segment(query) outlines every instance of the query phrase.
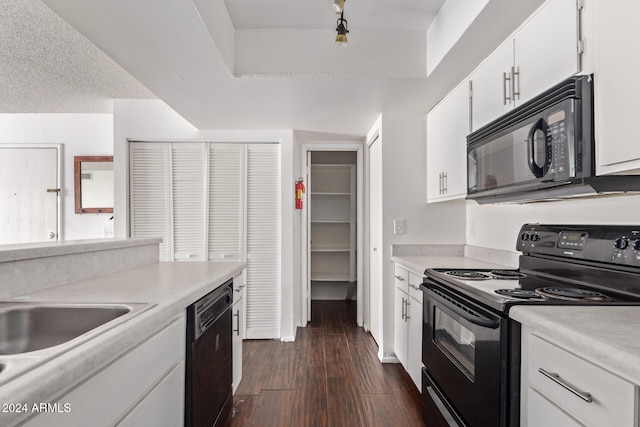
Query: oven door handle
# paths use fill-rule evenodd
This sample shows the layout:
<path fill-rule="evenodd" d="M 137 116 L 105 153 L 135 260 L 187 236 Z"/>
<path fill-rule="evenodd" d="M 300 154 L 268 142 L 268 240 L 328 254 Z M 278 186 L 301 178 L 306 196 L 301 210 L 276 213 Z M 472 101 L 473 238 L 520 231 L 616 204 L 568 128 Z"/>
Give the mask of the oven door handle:
<path fill-rule="evenodd" d="M 448 295 L 437 288 L 436 284 L 428 279 L 425 279 L 425 283 L 435 287 L 424 287 L 431 297 L 448 309 L 452 311 L 471 323 L 476 325 L 493 329 L 497 329 L 500 325 L 500 319 L 492 316 L 488 313 L 483 313 L 474 306 L 470 304 L 463 304 Z"/>

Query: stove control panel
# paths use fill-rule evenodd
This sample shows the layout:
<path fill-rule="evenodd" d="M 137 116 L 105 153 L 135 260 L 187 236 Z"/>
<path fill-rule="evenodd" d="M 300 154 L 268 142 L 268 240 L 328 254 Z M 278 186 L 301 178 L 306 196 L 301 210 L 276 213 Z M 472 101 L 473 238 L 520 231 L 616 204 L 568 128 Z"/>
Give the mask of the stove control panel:
<path fill-rule="evenodd" d="M 559 248 L 577 250 L 584 250 L 587 242 L 588 236 L 588 232 L 583 232 L 563 231 L 559 233 L 557 244 L 558 249 Z"/>
<path fill-rule="evenodd" d="M 584 225 L 557 225 L 525 224 L 520 231 L 517 241 L 516 249 L 524 253 L 549 255 L 575 259 L 631 266 L 640 267 L 640 226 Z"/>

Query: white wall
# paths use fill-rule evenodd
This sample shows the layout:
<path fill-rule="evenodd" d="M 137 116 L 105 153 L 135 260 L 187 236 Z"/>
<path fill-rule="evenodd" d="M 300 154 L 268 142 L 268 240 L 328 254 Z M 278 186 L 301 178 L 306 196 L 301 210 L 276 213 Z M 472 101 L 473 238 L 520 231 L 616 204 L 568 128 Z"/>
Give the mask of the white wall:
<path fill-rule="evenodd" d="M 71 240 L 105 237 L 105 228 L 113 228 L 113 222 L 109 220 L 113 214 L 75 214 L 74 197 L 74 156 L 105 155 L 113 155 L 113 116 L 109 114 L 0 114 L 0 143 L 7 144 L 63 144 L 63 155 L 61 192 L 62 214 L 62 239 Z"/>
<path fill-rule="evenodd" d="M 319 75 L 334 76 L 389 76 L 407 78 L 424 78 L 427 48 L 424 34 L 418 31 L 401 30 L 402 25 L 398 24 L 398 30 L 381 32 L 361 28 L 349 36 L 349 46 L 345 49 L 333 44 L 336 34 L 335 29 L 328 25 L 325 29 L 237 29 L 235 33 L 236 51 L 235 76 L 271 75 L 294 76 L 315 76 Z M 407 52 L 418 52 L 407 56 Z"/>
<path fill-rule="evenodd" d="M 460 0 L 454 1 L 450 0 L 444 2 L 436 17 L 428 29 L 427 34 L 427 48 L 426 53 L 427 71 L 428 76 L 460 38 L 483 8 L 485 7 L 489 0 Z"/>
<path fill-rule="evenodd" d="M 382 219 L 383 223 L 383 320 L 382 343 L 378 343 L 382 352 L 378 354 L 382 359 L 393 356 L 394 278 L 393 264 L 391 262 L 391 244 L 465 244 L 465 203 L 446 203 L 426 204 L 426 116 L 415 114 L 383 114 L 377 124 L 382 144 L 383 193 L 382 197 L 383 211 Z M 394 225 L 392 221 L 396 219 L 406 219 L 406 235 L 394 235 Z M 372 129 L 369 134 L 373 135 L 377 129 Z"/>
<path fill-rule="evenodd" d="M 296 317 L 294 305 L 294 277 L 299 281 L 299 269 L 296 277 L 293 272 L 299 267 L 301 254 L 299 247 L 299 227 L 294 222 L 294 200 L 293 196 L 294 166 L 299 171 L 298 159 L 300 155 L 293 143 L 293 130 L 239 131 L 200 131 L 193 126 L 160 100 L 115 100 L 114 105 L 114 160 L 115 186 L 115 235 L 121 238 L 129 235 L 128 203 L 129 194 L 128 183 L 128 140 L 151 141 L 200 141 L 223 142 L 279 142 L 281 149 L 281 245 L 281 256 L 280 274 L 281 282 L 281 334 L 283 340 L 292 340 L 295 336 L 295 326 L 300 320 Z"/>
<path fill-rule="evenodd" d="M 479 205 L 474 202 L 467 202 L 467 215 L 468 221 L 467 241 L 469 245 L 480 246 L 511 251 L 515 251 L 515 245 L 519 229 L 524 223 L 535 222 L 551 224 L 630 224 L 637 225 L 640 221 L 640 196 L 630 196 L 603 197 L 514 205 Z"/>

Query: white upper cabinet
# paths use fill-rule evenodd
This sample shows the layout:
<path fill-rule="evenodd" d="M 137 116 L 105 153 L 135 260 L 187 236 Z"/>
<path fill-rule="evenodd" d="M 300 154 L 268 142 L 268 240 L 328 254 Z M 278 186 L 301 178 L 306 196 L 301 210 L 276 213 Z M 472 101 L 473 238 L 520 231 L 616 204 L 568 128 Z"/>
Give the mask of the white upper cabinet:
<path fill-rule="evenodd" d="M 580 71 L 579 33 L 580 33 L 578 4 L 576 0 L 552 0 L 543 7 L 518 31 L 514 40 L 514 63 L 518 74 L 515 79 L 516 89 L 516 104 L 521 105 L 546 90 Z"/>
<path fill-rule="evenodd" d="M 470 76 L 473 90 L 472 113 L 472 131 L 477 130 L 515 107 L 523 104 L 537 95 L 580 71 L 580 53 L 579 49 L 580 17 L 577 0 L 551 0 L 544 5 L 489 57 Z"/>
<path fill-rule="evenodd" d="M 456 199 L 465 197 L 467 188 L 466 181 L 466 137 L 469 132 L 469 89 L 468 82 L 464 81 L 427 114 L 427 201 L 432 202 Z"/>
<path fill-rule="evenodd" d="M 472 130 L 476 130 L 512 109 L 514 104 L 512 95 L 511 72 L 514 62 L 514 44 L 513 39 L 509 39 L 491 54 L 473 73 L 470 77 L 472 93 L 472 99 L 471 118 Z"/>
<path fill-rule="evenodd" d="M 629 0 L 613 0 L 611 1 L 594 1 L 587 3 L 593 10 L 593 34 L 589 33 L 587 49 L 594 49 L 594 64 L 595 138 L 597 151 L 596 162 L 596 171 L 598 175 L 612 173 L 629 173 L 638 174 L 640 169 L 640 145 L 637 140 L 638 100 L 640 93 L 640 81 L 634 74 L 640 67 L 640 39 L 637 22 L 637 17 L 640 12 L 640 2 Z"/>

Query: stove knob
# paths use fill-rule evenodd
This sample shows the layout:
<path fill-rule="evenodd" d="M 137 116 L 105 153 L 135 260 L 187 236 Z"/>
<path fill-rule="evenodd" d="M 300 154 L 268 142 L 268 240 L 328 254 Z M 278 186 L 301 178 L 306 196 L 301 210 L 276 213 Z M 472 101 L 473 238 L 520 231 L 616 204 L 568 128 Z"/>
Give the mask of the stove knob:
<path fill-rule="evenodd" d="M 626 238 L 622 237 L 618 238 L 617 238 L 614 243 L 614 247 L 617 249 L 623 250 L 627 248 L 629 244 L 629 242 Z"/>
<path fill-rule="evenodd" d="M 520 237 L 522 241 L 526 241 L 530 239 L 530 234 L 527 232 L 523 232 L 520 236 Z"/>
<path fill-rule="evenodd" d="M 635 250 L 640 250 L 640 239 L 638 239 L 634 241 L 633 248 Z"/>
<path fill-rule="evenodd" d="M 530 236 L 530 240 L 533 242 L 537 242 L 540 238 L 541 237 L 537 234 L 533 234 Z"/>

